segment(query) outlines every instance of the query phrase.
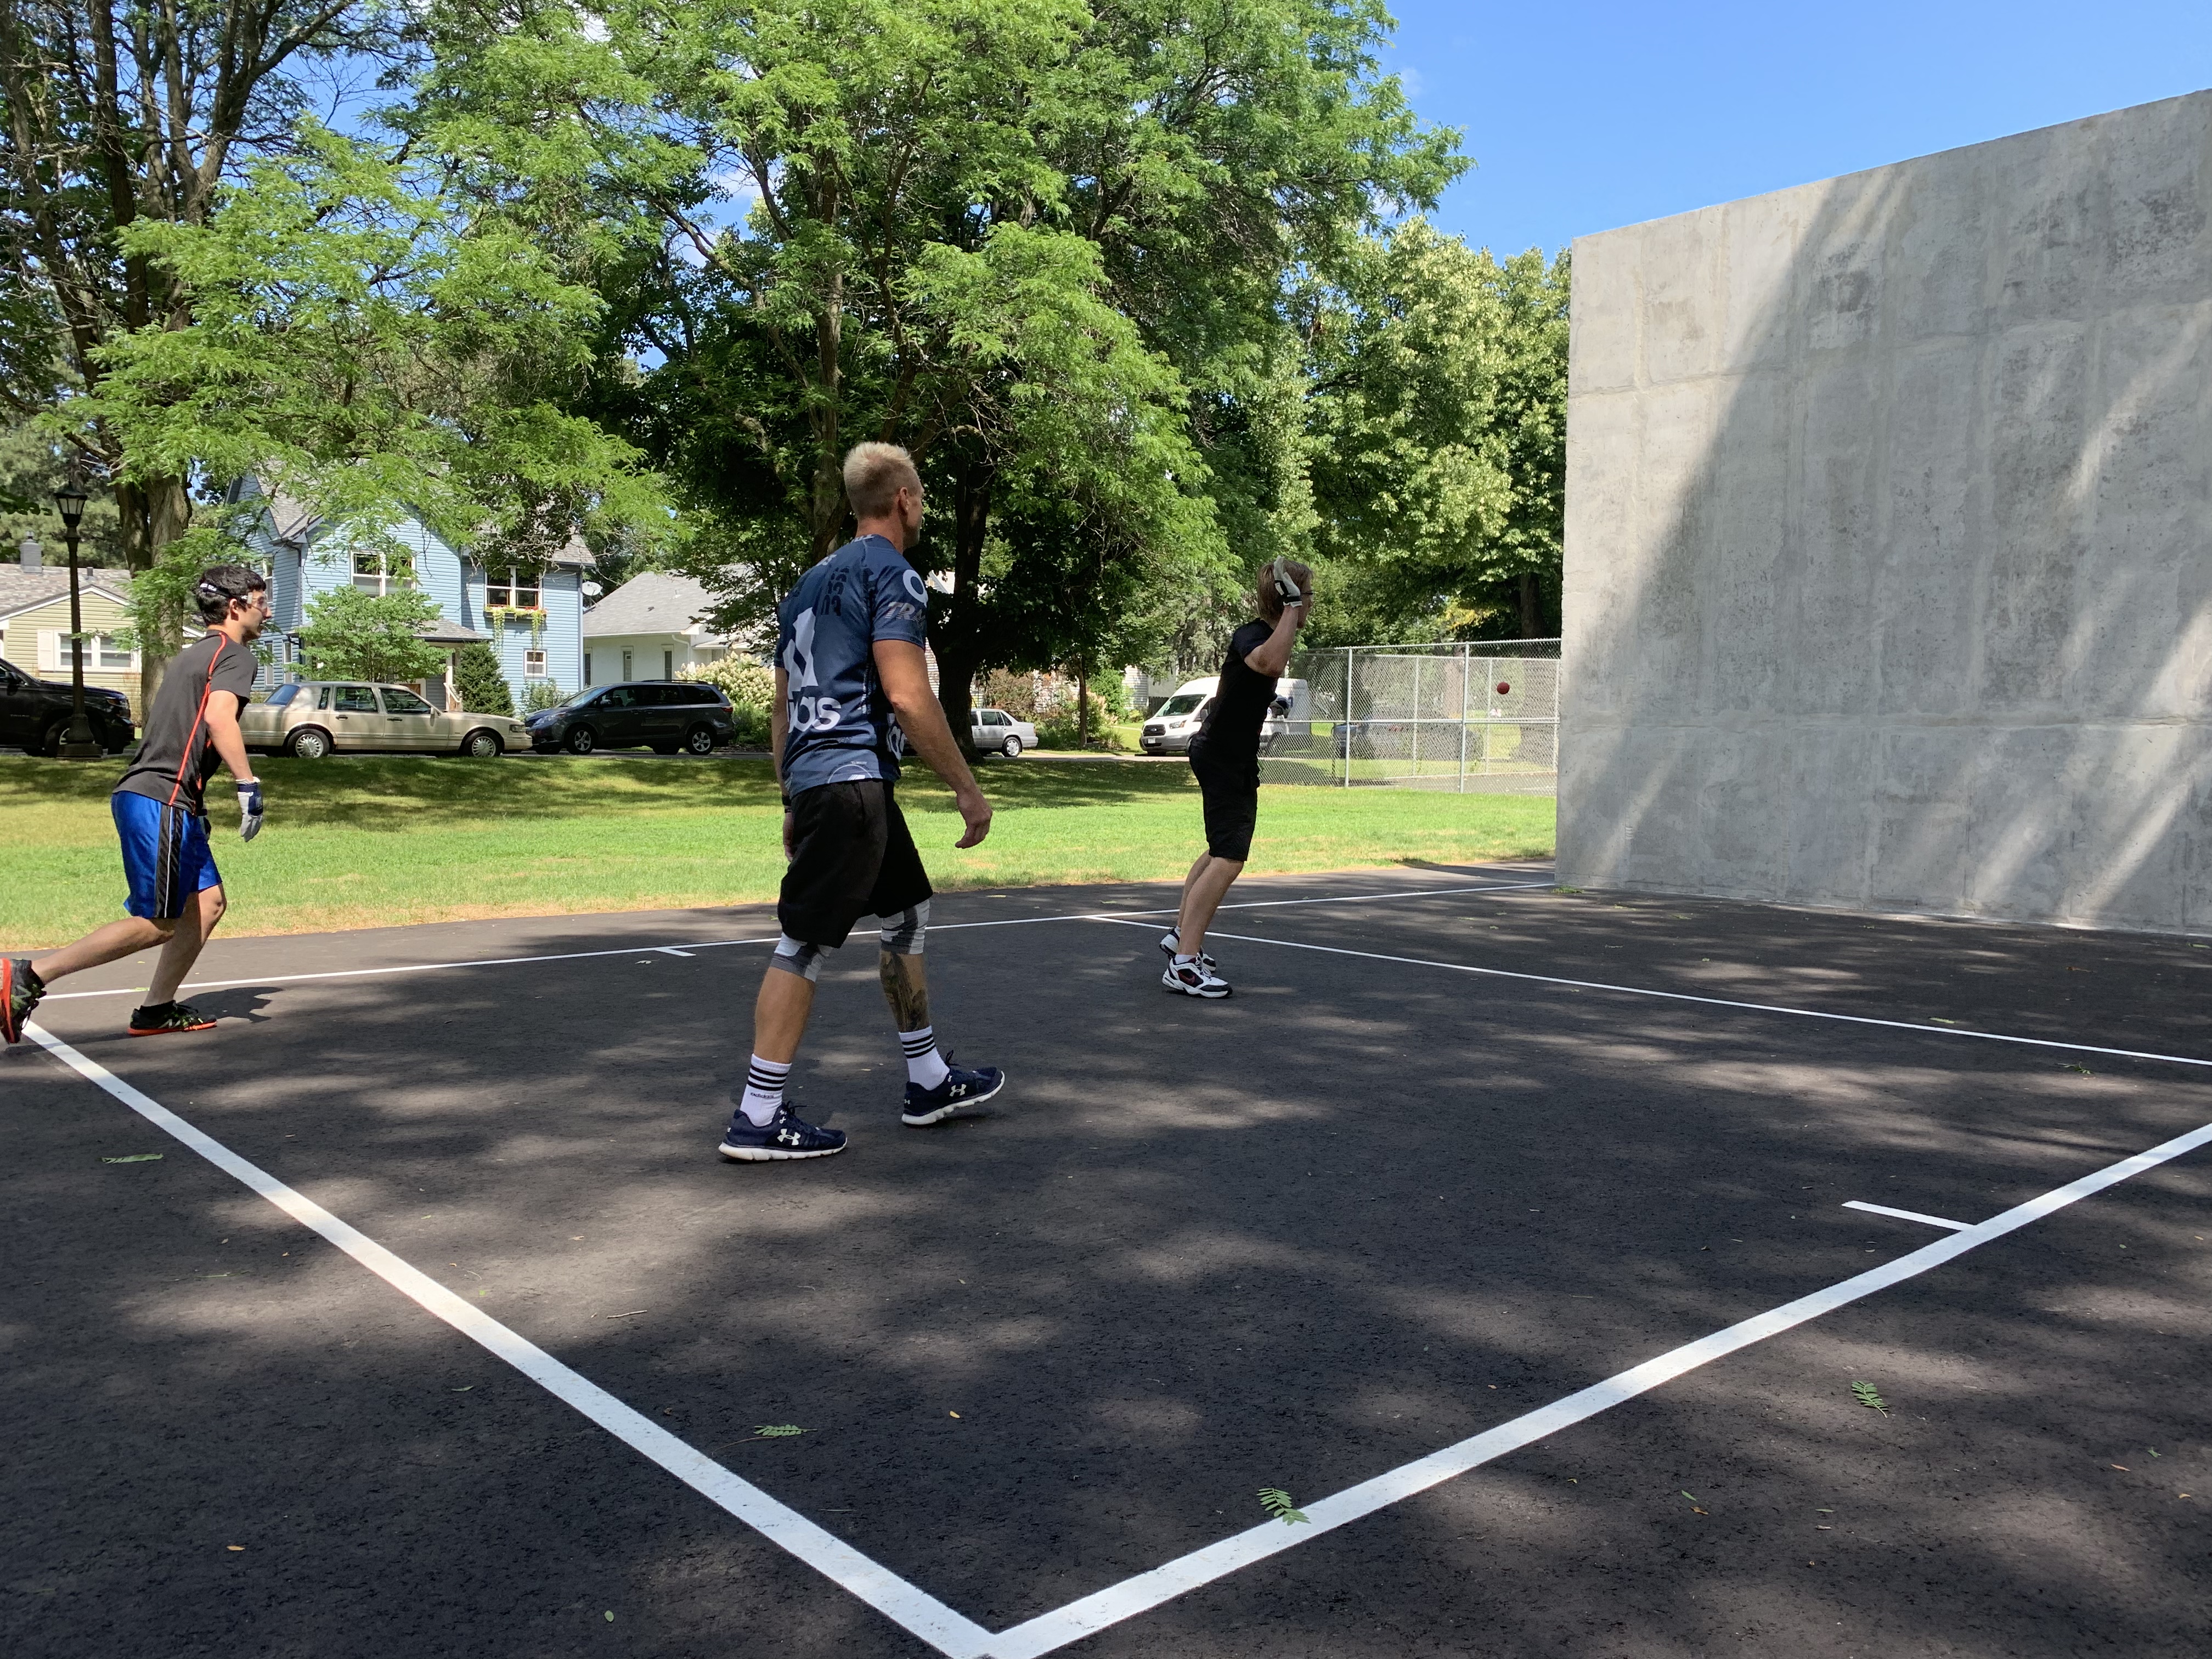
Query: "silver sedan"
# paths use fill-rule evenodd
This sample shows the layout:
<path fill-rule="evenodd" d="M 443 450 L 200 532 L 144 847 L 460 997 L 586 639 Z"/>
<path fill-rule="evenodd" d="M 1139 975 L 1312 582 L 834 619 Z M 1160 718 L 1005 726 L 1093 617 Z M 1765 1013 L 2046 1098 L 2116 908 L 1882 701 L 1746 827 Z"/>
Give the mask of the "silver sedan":
<path fill-rule="evenodd" d="M 437 709 L 413 690 L 398 685 L 340 682 L 297 682 L 278 687 L 266 702 L 249 704 L 240 715 L 241 734 L 248 749 L 284 753 L 303 758 L 319 758 L 334 752 L 405 752 L 462 754 L 481 757 L 498 757 L 507 747 L 529 748 L 531 737 L 520 721 L 511 716 Z"/>

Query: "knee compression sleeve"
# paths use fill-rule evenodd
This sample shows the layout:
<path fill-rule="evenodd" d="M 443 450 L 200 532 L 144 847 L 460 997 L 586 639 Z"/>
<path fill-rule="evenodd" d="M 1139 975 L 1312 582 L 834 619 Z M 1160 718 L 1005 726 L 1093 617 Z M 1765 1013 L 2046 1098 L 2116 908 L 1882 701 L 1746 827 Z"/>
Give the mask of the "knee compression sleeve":
<path fill-rule="evenodd" d="M 802 942 L 783 934 L 780 939 L 770 964 L 774 968 L 799 975 L 811 982 L 817 980 L 824 948 Z"/>
<path fill-rule="evenodd" d="M 922 956 L 930 909 L 930 901 L 926 901 L 899 914 L 879 918 L 879 936 L 882 950 L 893 954 L 910 956 Z"/>

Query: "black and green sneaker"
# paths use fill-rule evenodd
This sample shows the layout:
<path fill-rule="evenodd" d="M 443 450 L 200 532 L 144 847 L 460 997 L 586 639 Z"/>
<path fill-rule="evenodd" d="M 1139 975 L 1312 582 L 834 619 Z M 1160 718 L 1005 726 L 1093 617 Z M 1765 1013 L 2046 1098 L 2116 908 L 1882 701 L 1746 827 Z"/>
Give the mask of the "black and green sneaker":
<path fill-rule="evenodd" d="M 173 1001 L 164 1004 L 143 1006 L 132 1011 L 127 1033 L 133 1036 L 199 1031 L 215 1028 L 216 1022 L 186 1002 Z"/>
<path fill-rule="evenodd" d="M 28 957 L 0 958 L 0 1035 L 9 1044 L 21 1041 L 25 1021 L 45 994 L 46 988 L 36 974 Z"/>

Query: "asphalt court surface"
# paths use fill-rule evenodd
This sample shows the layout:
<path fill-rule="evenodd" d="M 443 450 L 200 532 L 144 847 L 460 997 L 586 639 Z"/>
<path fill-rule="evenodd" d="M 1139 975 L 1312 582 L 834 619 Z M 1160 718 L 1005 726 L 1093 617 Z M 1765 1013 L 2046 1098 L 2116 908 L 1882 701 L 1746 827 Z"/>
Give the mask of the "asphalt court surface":
<path fill-rule="evenodd" d="M 943 896 L 929 947 L 936 1025 L 959 1060 L 1010 1072 L 988 1115 L 915 1132 L 896 1121 L 902 1074 L 864 933 L 825 972 L 793 1103 L 854 1136 L 839 1158 L 739 1167 L 714 1158 L 766 946 L 763 909 L 556 919 L 217 943 L 193 999 L 225 1019 L 208 1038 L 124 1039 L 129 996 L 52 998 L 40 1025 L 758 1488 L 991 1632 L 1021 1625 L 1260 1523 L 1262 1486 L 1311 1504 L 1695 1340 L 1950 1236 L 1849 1200 L 1972 1224 L 2212 1121 L 2212 1068 L 1978 1040 L 1971 1031 L 2200 1058 L 2212 954 L 2189 943 L 1550 891 L 1538 870 L 1385 872 L 1240 884 L 1213 939 L 1235 998 L 1203 1005 L 1162 991 L 1153 926 L 1042 919 L 1171 904 L 1170 890 L 1133 886 Z M 1111 1625 L 1066 1650 L 1096 1655 L 2197 1654 L 2212 1610 L 2212 1457 L 2203 1405 L 2212 1293 L 2211 1147 L 2172 1162 L 1476 1469 Z M 927 1655 L 933 1648 L 732 1517 L 57 1061 L 27 1046 L 0 1057 L 10 1145 L 3 1405 L 15 1431 L 0 1578 L 0 1646 L 11 1654 Z M 573 958 L 364 975 L 361 968 L 571 954 Z M 1820 1011 L 1920 1029 L 1800 1017 L 1728 1001 Z M 64 989 L 134 984 L 126 964 Z"/>

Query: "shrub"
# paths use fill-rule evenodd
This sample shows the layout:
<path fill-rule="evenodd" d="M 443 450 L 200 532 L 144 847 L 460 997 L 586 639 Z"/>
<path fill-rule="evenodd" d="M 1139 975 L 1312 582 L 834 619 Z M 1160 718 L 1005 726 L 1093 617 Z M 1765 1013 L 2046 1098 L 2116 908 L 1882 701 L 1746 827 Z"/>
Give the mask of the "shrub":
<path fill-rule="evenodd" d="M 550 679 L 533 679 L 526 684 L 522 711 L 525 714 L 558 706 L 564 699 L 564 695 L 555 682 Z"/>
<path fill-rule="evenodd" d="M 765 713 L 774 699 L 774 677 L 772 669 L 743 655 L 731 655 L 710 663 L 689 665 L 677 672 L 679 681 L 702 682 L 716 686 L 727 696 L 733 707 L 751 707 Z"/>
<path fill-rule="evenodd" d="M 456 658 L 454 674 L 455 695 L 462 711 L 510 716 L 515 714 L 511 690 L 495 652 L 489 643 L 478 642 L 464 647 Z"/>

